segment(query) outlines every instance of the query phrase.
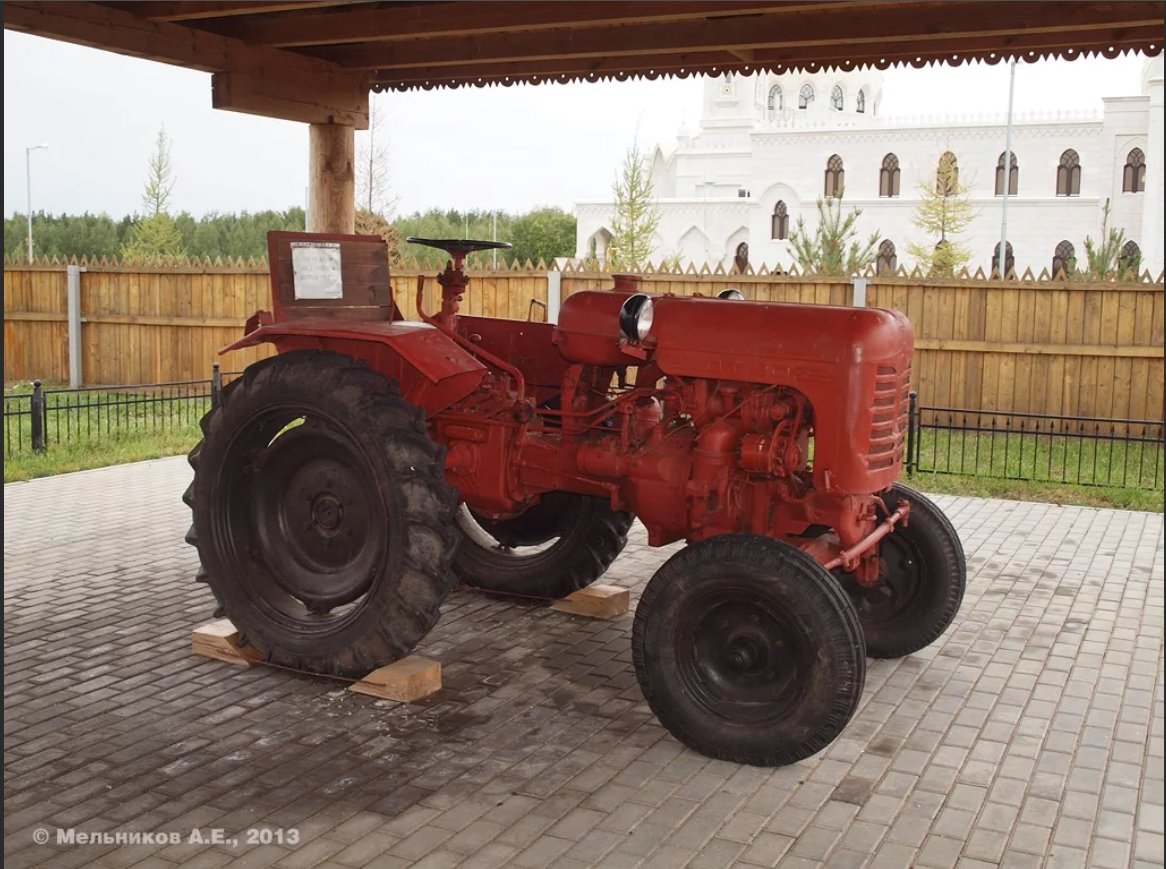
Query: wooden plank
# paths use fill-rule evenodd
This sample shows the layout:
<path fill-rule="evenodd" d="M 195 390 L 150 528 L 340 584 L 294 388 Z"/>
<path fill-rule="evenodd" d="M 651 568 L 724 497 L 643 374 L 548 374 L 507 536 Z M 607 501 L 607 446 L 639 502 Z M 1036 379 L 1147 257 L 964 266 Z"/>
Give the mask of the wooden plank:
<path fill-rule="evenodd" d="M 1126 358 L 1114 358 L 1113 363 L 1113 381 L 1114 385 L 1112 393 L 1111 413 L 1114 418 L 1130 418 L 1133 360 Z M 1117 293 L 1118 304 L 1115 340 L 1118 345 L 1130 345 L 1134 343 L 1136 300 L 1135 293 L 1122 291 Z"/>
<path fill-rule="evenodd" d="M 171 23 L 146 21 L 120 9 L 91 2 L 73 2 L 66 0 L 49 4 L 26 0 L 11 0 L 4 4 L 4 24 L 5 28 L 208 72 L 237 71 L 271 75 L 308 84 L 313 76 L 347 75 L 328 61 L 298 53 L 250 46 L 240 40 Z"/>
<path fill-rule="evenodd" d="M 610 585 L 596 584 L 577 591 L 560 600 L 555 601 L 551 608 L 557 611 L 592 618 L 607 619 L 616 618 L 628 612 L 630 605 L 630 597 L 628 589 Z"/>
<path fill-rule="evenodd" d="M 1129 412 L 1132 418 L 1144 419 L 1149 417 L 1150 409 L 1148 392 L 1151 368 L 1155 363 L 1149 360 L 1133 360 L 1132 365 L 1130 391 L 1131 395 Z M 1135 311 L 1133 319 L 1134 328 L 1133 343 L 1139 346 L 1145 346 L 1151 343 L 1153 308 L 1153 299 L 1149 294 L 1137 293 Z M 1158 365 L 1162 364 L 1160 359 Z"/>
<path fill-rule="evenodd" d="M 219 317 L 196 317 L 139 315 L 127 314 L 93 314 L 82 317 L 82 323 L 113 325 L 168 326 L 187 328 L 233 328 L 242 329 L 247 318 Z M 67 316 L 62 314 L 24 311 L 11 311 L 4 314 L 5 320 L 67 323 Z"/>
<path fill-rule="evenodd" d="M 1032 402 L 1033 354 L 1021 353 L 1016 356 L 1013 392 L 1011 408 L 1025 413 L 1033 406 Z M 1016 336 L 1019 343 L 1030 343 L 1034 342 L 1035 326 L 1035 291 L 1027 285 L 1018 291 L 1018 311 Z"/>
<path fill-rule="evenodd" d="M 741 49 L 782 49 L 772 57 L 790 63 L 791 54 L 804 47 L 806 60 L 834 59 L 843 45 L 850 48 L 849 59 L 868 45 L 881 56 L 892 51 L 896 43 L 908 43 L 907 53 L 942 54 L 1004 48 L 1000 40 L 1016 41 L 1021 35 L 1074 33 L 1070 45 L 1099 38 L 1099 31 L 1110 27 L 1135 28 L 1162 28 L 1162 8 L 1154 3 L 1076 4 L 1069 11 L 1062 4 L 1039 0 L 1022 4 L 993 4 L 990 13 L 966 3 L 965 14 L 953 14 L 950 5 L 927 2 L 856 8 L 851 4 L 823 4 L 812 11 L 793 9 L 801 14 L 779 14 L 790 10 L 774 5 L 767 14 L 678 22 L 662 25 L 658 22 L 523 33 L 520 22 L 506 32 L 409 40 L 398 43 L 369 42 L 317 48 L 314 54 L 334 61 L 346 68 L 392 70 L 419 68 L 435 72 L 438 67 L 475 63 L 478 75 L 486 71 L 481 65 L 627 56 L 670 55 Z"/>
<path fill-rule="evenodd" d="M 136 0 L 136 2 L 114 2 L 102 4 L 130 12 L 140 18 L 152 21 L 175 22 L 250 15 L 351 5 L 359 0 L 295 0 L 291 2 L 267 2 L 263 0 Z"/>
<path fill-rule="evenodd" d="M 355 8 L 348 10 L 243 20 L 226 32 L 252 45 L 279 47 L 340 44 L 354 42 L 384 42 L 410 39 L 478 35 L 508 31 L 516 28 L 514 11 L 503 4 L 463 4 L 456 15 L 440 5 L 420 5 Z M 719 0 L 710 2 L 673 2 L 664 7 L 655 2 L 590 3 L 565 0 L 561 2 L 525 2 L 519 28 L 525 32 L 575 26 L 593 26 L 700 19 L 712 14 L 746 14 L 772 11 L 772 4 L 753 1 Z"/>
<path fill-rule="evenodd" d="M 368 85 L 362 78 L 350 77 L 325 80 L 314 90 L 269 77 L 237 72 L 221 72 L 212 75 L 212 108 L 314 124 L 340 125 L 363 130 L 368 128 Z M 335 231 L 351 232 L 347 229 Z"/>
<path fill-rule="evenodd" d="M 193 630 L 191 640 L 191 649 L 193 654 L 242 666 L 248 666 L 262 661 L 262 654 L 252 647 L 241 643 L 238 632 L 230 620 L 222 619 Z"/>
<path fill-rule="evenodd" d="M 416 656 L 410 656 L 371 672 L 361 680 L 349 686 L 349 691 L 401 702 L 413 702 L 436 693 L 442 686 L 440 663 Z"/>
<path fill-rule="evenodd" d="M 368 123 L 366 75 L 346 72 L 328 61 L 299 53 L 251 46 L 240 40 L 172 23 L 145 21 L 123 10 L 92 3 L 63 0 L 49 4 L 27 0 L 12 0 L 4 5 L 4 28 L 213 73 L 231 72 L 278 81 L 287 89 L 298 88 L 305 95 L 312 94 L 322 101 L 329 94 L 348 91 L 349 87 L 366 88 L 363 110 L 354 115 L 340 108 L 336 108 L 336 122 L 357 123 L 364 129 Z"/>

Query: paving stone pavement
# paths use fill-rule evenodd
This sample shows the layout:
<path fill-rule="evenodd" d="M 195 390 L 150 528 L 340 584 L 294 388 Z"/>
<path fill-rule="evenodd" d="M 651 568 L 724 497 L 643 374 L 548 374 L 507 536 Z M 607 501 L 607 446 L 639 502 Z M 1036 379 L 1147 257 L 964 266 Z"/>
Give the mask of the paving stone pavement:
<path fill-rule="evenodd" d="M 212 618 L 210 592 L 193 582 L 196 556 L 183 542 L 189 513 L 179 500 L 190 473 L 180 457 L 4 486 L 5 754 L 5 866 L 10 867 L 342 867 L 644 869 L 740 867 L 1057 867 L 1163 866 L 1163 521 L 1160 515 L 949 497 L 937 498 L 961 533 L 969 558 L 970 587 L 958 622 L 935 646 L 903 660 L 871 662 L 862 708 L 841 738 L 815 758 L 787 768 L 760 769 L 709 760 L 683 748 L 655 721 L 638 691 L 629 658 L 630 615 L 604 623 L 457 590 L 419 653 L 443 662 L 444 689 L 420 705 L 399 705 L 345 692 L 341 683 L 264 667 L 239 668 L 190 655 L 190 630 Z M 649 550 L 641 527 L 606 579 L 638 591 L 675 547 Z M 131 845 L 58 843 L 56 830 L 177 832 L 182 842 Z M 188 842 L 195 827 L 208 839 L 216 827 L 240 842 Z M 50 845 L 34 843 L 37 829 L 50 830 Z"/>

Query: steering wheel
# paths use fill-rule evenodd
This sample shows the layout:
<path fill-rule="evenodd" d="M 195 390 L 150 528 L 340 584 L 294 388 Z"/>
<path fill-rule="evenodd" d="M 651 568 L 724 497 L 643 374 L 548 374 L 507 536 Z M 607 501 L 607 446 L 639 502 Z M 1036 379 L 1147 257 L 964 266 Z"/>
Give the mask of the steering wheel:
<path fill-rule="evenodd" d="M 512 247 L 510 243 L 480 240 L 462 239 L 430 239 L 414 237 L 408 237 L 405 242 L 418 244 L 442 250 L 446 252 L 455 259 L 461 259 L 471 252 L 492 249 L 504 249 Z"/>

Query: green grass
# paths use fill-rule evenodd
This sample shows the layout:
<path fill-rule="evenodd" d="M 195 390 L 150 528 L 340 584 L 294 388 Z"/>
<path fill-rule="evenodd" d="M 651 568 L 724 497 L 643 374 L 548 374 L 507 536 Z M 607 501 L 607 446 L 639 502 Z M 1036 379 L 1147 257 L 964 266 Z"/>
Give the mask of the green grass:
<path fill-rule="evenodd" d="M 1108 425 L 1096 431 L 1091 425 L 1088 434 L 1100 434 L 1100 439 L 1028 431 L 1024 434 L 996 434 L 924 429 L 916 453 L 919 468 L 931 472 L 1045 483 L 1066 484 L 1085 487 L 1096 486 L 1119 489 L 1133 488 L 1162 490 L 1166 466 L 1160 426 L 1148 427 L 1144 433 L 1136 426 L 1131 434 L 1136 440 L 1120 440 L 1126 434 L 1119 429 L 1114 433 Z"/>
<path fill-rule="evenodd" d="M 1163 491 L 1123 488 L 1083 486 L 1057 483 L 1044 483 L 983 477 L 963 476 L 921 472 L 909 475 L 904 474 L 903 482 L 924 492 L 1012 500 L 1163 513 Z"/>
<path fill-rule="evenodd" d="M 185 398 L 179 388 L 91 392 L 82 395 L 53 393 L 46 385 L 48 450 L 42 453 L 33 452 L 29 398 L 11 398 L 31 392 L 31 384 L 18 383 L 5 385 L 4 466 L 5 483 L 63 473 L 187 453 L 200 440 L 199 420 L 210 407 L 209 396 L 188 393 Z M 18 409 L 27 412 L 20 416 L 11 416 Z"/>
<path fill-rule="evenodd" d="M 1141 441 L 1096 440 L 1043 433 L 1035 438 L 1030 430 L 1024 436 L 924 429 L 916 453 L 920 470 L 914 475 L 913 484 L 932 492 L 1068 504 L 1163 512 L 1163 475 L 1166 463 L 1159 426 L 1142 432 L 1135 428 L 1134 435 L 1143 437 Z M 1108 425 L 1100 430 L 1103 436 L 1109 432 Z"/>

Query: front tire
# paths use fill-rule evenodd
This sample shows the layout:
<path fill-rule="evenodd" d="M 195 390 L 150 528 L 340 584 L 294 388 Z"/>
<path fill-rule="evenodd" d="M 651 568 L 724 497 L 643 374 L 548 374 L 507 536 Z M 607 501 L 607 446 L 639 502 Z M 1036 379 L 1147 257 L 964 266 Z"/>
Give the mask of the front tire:
<path fill-rule="evenodd" d="M 279 665 L 354 678 L 407 655 L 431 629 L 455 580 L 450 566 L 457 540 L 451 523 L 458 496 L 443 480 L 444 451 L 428 437 L 422 413 L 404 400 L 396 384 L 343 355 L 314 351 L 296 351 L 258 362 L 225 388 L 222 402 L 202 419 L 204 438 L 188 457 L 196 475 L 184 498 L 194 515 L 187 541 L 197 548 L 202 562 L 198 580 L 208 583 L 220 606 L 216 613 L 230 619 L 246 641 Z"/>
<path fill-rule="evenodd" d="M 633 521 L 633 514 L 614 510 L 606 499 L 567 492 L 549 492 L 525 512 L 509 520 L 492 520 L 479 516 L 464 504 L 457 513 L 456 523 L 461 540 L 454 566 L 458 579 L 468 586 L 495 593 L 543 599 L 560 599 L 591 584 L 601 577 L 626 545 L 628 531 Z"/>
<path fill-rule="evenodd" d="M 821 750 L 840 734 L 857 710 L 865 681 L 866 661 L 861 627 L 852 607 L 834 579 L 814 559 L 789 544 L 756 535 L 736 534 L 716 537 L 691 545 L 671 557 L 649 581 L 635 613 L 632 640 L 633 663 L 642 692 L 660 722 L 681 742 L 708 757 L 759 766 L 780 766 L 806 759 Z"/>
<path fill-rule="evenodd" d="M 868 653 L 873 658 L 900 658 L 924 648 L 940 637 L 953 621 L 960 608 L 966 585 L 966 560 L 959 536 L 943 512 L 920 492 L 896 483 L 881 496 L 888 514 L 896 509 L 899 501 L 905 500 L 911 505 L 907 525 L 896 529 L 879 542 L 880 583 L 867 588 L 857 583 L 851 574 L 838 571 L 843 586 L 854 605 L 863 627 Z"/>

